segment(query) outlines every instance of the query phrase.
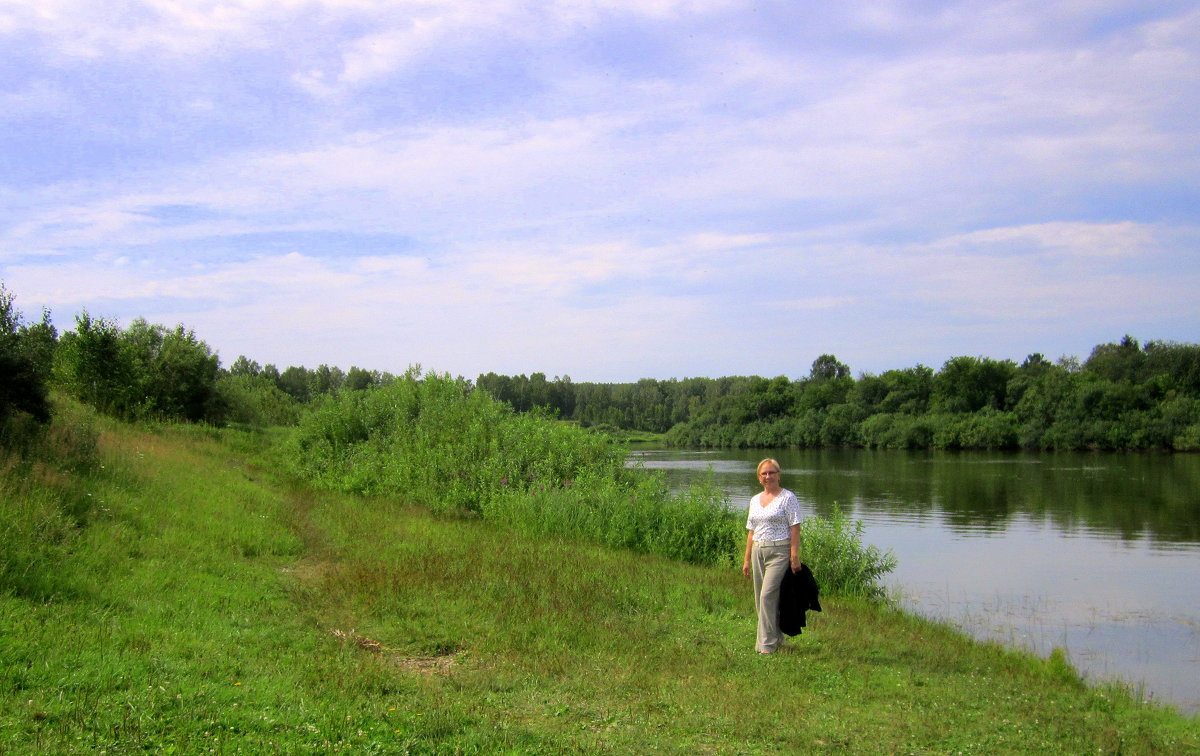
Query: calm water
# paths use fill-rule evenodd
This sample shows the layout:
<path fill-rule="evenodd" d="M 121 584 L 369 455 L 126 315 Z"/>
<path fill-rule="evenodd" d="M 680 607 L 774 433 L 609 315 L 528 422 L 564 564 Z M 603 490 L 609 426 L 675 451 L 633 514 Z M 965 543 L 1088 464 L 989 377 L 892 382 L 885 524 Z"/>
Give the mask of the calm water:
<path fill-rule="evenodd" d="M 977 636 L 1023 646 L 1046 656 L 1055 646 L 1066 649 L 1076 667 L 1091 679 L 1117 679 L 1131 684 L 1148 699 L 1166 701 L 1187 712 L 1200 713 L 1200 455 L 1123 455 L 754 450 L 703 451 L 635 449 L 634 460 L 647 468 L 664 470 L 675 487 L 710 473 L 739 510 L 757 490 L 754 469 L 760 457 L 774 456 L 783 466 L 783 485 L 796 493 L 810 512 L 827 512 L 835 503 L 865 524 L 865 542 L 894 552 L 900 564 L 886 582 L 907 609 L 951 621 Z"/>

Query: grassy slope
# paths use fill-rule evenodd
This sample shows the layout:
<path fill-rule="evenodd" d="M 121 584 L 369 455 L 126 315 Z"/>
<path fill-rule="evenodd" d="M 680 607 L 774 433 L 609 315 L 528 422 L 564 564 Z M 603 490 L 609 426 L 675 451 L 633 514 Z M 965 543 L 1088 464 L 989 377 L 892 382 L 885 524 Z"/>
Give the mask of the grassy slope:
<path fill-rule="evenodd" d="M 158 433 L 115 427 L 103 436 L 106 471 L 90 492 L 100 503 L 64 567 L 61 594 L 49 603 L 0 596 L 0 752 L 125 753 L 138 749 L 182 753 L 423 752 L 804 753 L 828 750 L 859 753 L 1175 753 L 1200 752 L 1200 722 L 1136 703 L 1120 691 L 1088 689 L 1066 667 L 969 641 L 945 628 L 874 606 L 826 597 L 826 612 L 784 653 L 765 659 L 754 654 L 750 594 L 740 575 L 569 543 L 525 541 L 476 521 L 438 520 L 414 506 L 289 489 L 233 448 L 246 440 L 172 428 Z"/>

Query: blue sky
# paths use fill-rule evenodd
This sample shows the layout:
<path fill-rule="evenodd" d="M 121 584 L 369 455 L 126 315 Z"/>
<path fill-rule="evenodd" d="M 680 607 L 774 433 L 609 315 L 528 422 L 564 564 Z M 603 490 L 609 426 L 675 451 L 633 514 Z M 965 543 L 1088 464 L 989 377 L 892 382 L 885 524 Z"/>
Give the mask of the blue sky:
<path fill-rule="evenodd" d="M 482 372 L 568 374 L 577 381 L 747 374 L 804 376 L 818 354 L 833 352 L 857 373 L 941 362 L 961 354 L 1020 360 L 1029 352 L 1086 357 L 1092 346 L 1131 334 L 1141 339 L 1200 341 L 1200 3 L 1107 0 L 810 3 L 725 0 L 449 1 L 421 0 L 0 0 L 0 278 L 29 320 L 47 306 L 61 330 L 79 314 L 191 327 L 229 365 L 239 355 L 280 366 L 325 364 L 401 372 L 411 365 L 472 378 Z"/>

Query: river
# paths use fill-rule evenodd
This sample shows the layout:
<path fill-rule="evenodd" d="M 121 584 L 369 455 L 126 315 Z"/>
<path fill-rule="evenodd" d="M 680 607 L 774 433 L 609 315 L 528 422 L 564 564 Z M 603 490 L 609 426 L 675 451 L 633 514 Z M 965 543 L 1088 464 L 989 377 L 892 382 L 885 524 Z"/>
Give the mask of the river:
<path fill-rule="evenodd" d="M 906 609 L 956 624 L 977 638 L 996 640 L 1047 655 L 1056 647 L 1064 649 L 1077 669 L 1090 679 L 1124 682 L 1145 699 L 1165 702 L 1188 714 L 1200 713 L 1200 455 L 861 451 L 857 450 L 675 450 L 635 446 L 631 462 L 664 472 L 675 489 L 710 472 L 738 510 L 756 490 L 755 465 L 765 455 L 778 459 L 783 469 L 783 486 L 795 491 L 808 513 L 827 513 L 835 504 L 865 525 L 864 541 L 895 553 L 899 566 L 885 581 L 891 595 Z"/>

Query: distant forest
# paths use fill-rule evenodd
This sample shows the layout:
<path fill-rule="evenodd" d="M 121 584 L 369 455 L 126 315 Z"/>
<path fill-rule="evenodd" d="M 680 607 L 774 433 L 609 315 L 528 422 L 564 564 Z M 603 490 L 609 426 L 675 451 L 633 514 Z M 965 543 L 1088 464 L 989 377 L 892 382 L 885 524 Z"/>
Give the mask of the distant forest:
<path fill-rule="evenodd" d="M 969 356 L 950 357 L 938 370 L 921 365 L 852 377 L 851 368 L 829 353 L 816 358 L 807 376 L 645 379 L 632 383 L 575 383 L 567 376 L 481 374 L 474 382 L 459 377 L 464 391 L 483 390 L 520 412 L 541 411 L 594 429 L 659 433 L 671 445 L 691 447 L 846 447 L 900 449 L 1157 450 L 1200 451 L 1200 345 L 1152 340 L 1143 344 L 1128 335 L 1118 342 L 1097 345 L 1082 363 L 1068 356 L 1052 362 L 1034 353 L 1021 362 Z M 115 417 L 256 426 L 292 425 L 328 397 L 373 389 L 396 380 L 391 374 L 352 366 L 347 372 L 332 366 L 275 368 L 242 356 L 225 369 L 212 349 L 183 326 L 168 328 L 138 319 L 127 327 L 81 312 L 73 329 L 59 335 L 45 310 L 40 321 L 26 322 L 0 282 L 0 431 L 8 437 L 50 420 L 54 390 Z"/>
<path fill-rule="evenodd" d="M 937 371 L 923 365 L 852 377 L 850 367 L 828 354 L 817 357 L 806 377 L 740 377 L 643 380 L 633 383 L 572 383 L 568 377 L 549 380 L 539 372 L 529 376 L 480 375 L 475 384 L 522 411 L 541 407 L 586 426 L 665 433 L 668 444 L 685 447 L 848 447 L 897 449 L 1200 450 L 1200 345 L 1149 340 L 1144 347 L 1129 335 L 1119 342 L 1097 345 L 1082 364 L 1072 357 L 1050 362 L 1041 354 L 1030 354 L 1022 363 L 971 356 L 951 357 Z"/>

